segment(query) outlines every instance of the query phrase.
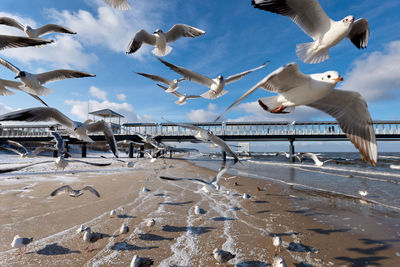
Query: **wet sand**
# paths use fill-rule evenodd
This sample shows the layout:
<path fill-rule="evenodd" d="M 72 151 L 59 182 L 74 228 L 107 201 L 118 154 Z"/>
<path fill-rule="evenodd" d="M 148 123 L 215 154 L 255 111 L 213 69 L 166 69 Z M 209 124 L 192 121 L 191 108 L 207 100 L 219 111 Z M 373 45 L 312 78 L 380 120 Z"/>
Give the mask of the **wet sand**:
<path fill-rule="evenodd" d="M 163 181 L 158 176 L 211 179 L 217 172 L 196 166 L 188 161 L 176 159 L 159 159 L 154 163 L 143 161 L 133 169 L 125 168 L 123 172 L 111 173 L 96 172 L 63 174 L 71 179 L 68 184 L 77 189 L 90 184 L 101 193 L 100 199 L 87 191 L 76 200 L 64 194 L 53 197 L 48 197 L 51 192 L 62 184 L 52 173 L 42 174 L 40 182 L 31 182 L 33 174 L 20 177 L 17 182 L 1 185 L 0 248 L 0 266 L 128 266 L 134 254 L 154 259 L 155 266 L 215 266 L 216 262 L 211 255 L 213 248 L 222 248 L 236 254 L 236 258 L 230 261 L 228 266 L 269 266 L 276 251 L 272 244 L 272 236 L 281 235 L 283 243 L 280 254 L 290 266 L 400 266 L 400 257 L 396 256 L 397 250 L 388 242 L 370 239 L 345 227 L 333 227 L 316 221 L 305 211 L 295 207 L 296 196 L 288 196 L 282 186 L 261 180 L 225 174 L 221 180 L 221 191 L 206 193 L 198 190 L 202 187 L 190 181 Z M 15 255 L 17 251 L 9 246 L 15 234 L 35 238 L 23 255 Z M 92 231 L 101 233 L 102 238 L 88 246 L 75 231 L 82 224 L 91 227 Z M 131 228 L 128 234 L 119 236 L 119 228 L 123 222 Z M 156 225 L 150 229 L 144 224 L 149 217 L 155 219 Z M 193 214 L 195 204 L 205 210 L 205 214 L 199 215 Z M 110 219 L 109 211 L 116 208 L 118 216 Z M 251 198 L 246 200 L 241 197 L 244 192 L 250 194 Z M 149 188 L 150 192 L 142 192 L 143 187 Z"/>

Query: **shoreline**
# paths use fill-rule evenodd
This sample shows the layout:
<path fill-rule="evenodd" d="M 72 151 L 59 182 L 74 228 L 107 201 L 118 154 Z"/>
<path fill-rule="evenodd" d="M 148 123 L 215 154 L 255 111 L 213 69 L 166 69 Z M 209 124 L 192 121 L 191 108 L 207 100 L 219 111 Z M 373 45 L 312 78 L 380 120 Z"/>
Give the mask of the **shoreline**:
<path fill-rule="evenodd" d="M 334 227 L 315 220 L 312 215 L 313 211 L 299 208 L 294 204 L 302 201 L 300 197 L 288 195 L 284 186 L 260 179 L 225 174 L 221 180 L 222 191 L 230 191 L 229 195 L 225 193 L 195 193 L 201 186 L 188 181 L 166 181 L 159 179 L 158 175 L 211 179 L 216 172 L 183 159 L 159 159 L 153 164 L 143 161 L 142 168 L 104 175 L 98 172 L 67 174 L 75 179 L 70 183 L 73 188 L 89 184 L 93 185 L 102 195 L 99 199 L 87 192 L 76 200 L 64 195 L 48 198 L 48 194 L 61 183 L 48 175 L 49 181 L 41 181 L 18 193 L 11 191 L 13 184 L 7 186 L 8 192 L 0 196 L 7 201 L 2 203 L 0 262 L 5 265 L 24 266 L 67 264 L 74 266 L 127 266 L 135 253 L 153 259 L 156 266 L 212 266 L 216 263 L 210 255 L 214 247 L 222 247 L 238 255 L 232 262 L 239 266 L 265 266 L 271 263 L 274 252 L 271 235 L 281 235 L 284 247 L 279 254 L 285 259 L 288 266 L 295 264 L 318 266 L 362 266 L 369 265 L 395 266 L 400 260 L 390 240 L 370 240 L 350 229 Z M 103 233 L 105 237 L 93 244 L 93 251 L 86 253 L 84 243 L 74 232 L 83 222 L 94 231 Z M 28 237 L 34 235 L 34 242 L 27 247 L 28 254 L 21 256 L 13 256 L 16 250 L 11 250 L 9 244 L 16 233 Z M 117 234 L 122 221 L 127 223 L 131 230 L 125 240 Z M 147 218 L 156 219 L 155 229 L 147 230 L 145 224 Z M 199 216 L 194 214 L 193 208 L 196 204 L 207 212 Z M 111 209 L 118 209 L 120 217 L 110 219 L 108 214 Z M 244 192 L 252 196 L 248 201 L 241 198 Z M 23 181 L 19 181 L 17 188 L 24 188 Z M 150 188 L 151 192 L 143 192 L 142 187 Z M 14 208 L 18 214 L 10 213 Z M 47 225 L 38 229 L 38 225 Z M 257 186 L 263 190 L 257 191 Z"/>

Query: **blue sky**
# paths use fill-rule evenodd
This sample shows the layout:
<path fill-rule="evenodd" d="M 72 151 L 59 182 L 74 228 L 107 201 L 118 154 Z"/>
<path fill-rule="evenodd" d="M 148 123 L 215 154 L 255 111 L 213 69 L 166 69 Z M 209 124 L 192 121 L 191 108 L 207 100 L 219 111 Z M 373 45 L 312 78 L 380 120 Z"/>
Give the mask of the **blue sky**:
<path fill-rule="evenodd" d="M 290 62 L 298 62 L 302 72 L 311 73 L 337 70 L 346 80 L 337 87 L 360 92 L 367 100 L 373 120 L 389 120 L 400 119 L 400 114 L 396 112 L 399 106 L 400 68 L 400 22 L 398 18 L 400 4 L 398 0 L 379 1 L 371 0 L 319 0 L 325 11 L 335 21 L 351 14 L 357 18 L 364 17 L 369 20 L 371 33 L 368 48 L 359 51 L 349 40 L 345 40 L 330 50 L 331 58 L 324 63 L 313 65 L 301 63 L 295 55 L 295 44 L 312 41 L 291 20 L 285 17 L 253 8 L 250 0 L 234 0 L 224 1 L 206 0 L 198 1 L 186 0 L 128 0 L 133 8 L 129 11 L 115 10 L 104 4 L 102 0 L 73 0 L 65 1 L 43 0 L 0 0 L 0 16 L 10 16 L 25 24 L 37 27 L 49 23 L 56 23 L 78 31 L 77 35 L 52 34 L 46 37 L 56 40 L 55 44 L 38 48 L 23 48 L 2 50 L 0 55 L 20 68 L 33 73 L 60 68 L 68 68 L 96 73 L 96 78 L 74 79 L 50 83 L 53 93 L 43 97 L 48 104 L 59 109 L 73 119 L 80 120 L 86 119 L 88 103 L 91 111 L 102 108 L 111 108 L 126 116 L 129 121 L 152 121 L 161 122 L 163 116 L 173 121 L 211 121 L 247 90 L 275 69 Z M 158 61 L 148 46 L 144 46 L 133 55 L 126 55 L 125 51 L 130 40 L 139 29 L 146 29 L 149 33 L 160 27 L 164 32 L 177 23 L 184 23 L 205 30 L 206 35 L 196 38 L 182 38 L 172 44 L 173 51 L 162 59 L 213 78 L 220 74 L 227 76 L 258 66 L 267 60 L 272 61 L 268 66 L 245 77 L 241 80 L 226 87 L 229 93 L 215 100 L 199 99 L 189 100 L 186 105 L 179 106 L 174 103 L 175 97 L 165 93 L 152 81 L 133 73 L 142 72 L 160 75 L 170 79 L 180 77 Z M 227 114 L 224 119 L 242 121 L 297 120 L 329 120 L 334 119 L 316 110 L 299 107 L 291 115 L 277 116 L 264 112 L 256 102 L 257 98 L 272 95 L 260 89 Z M 22 108 L 39 106 L 39 102 L 20 91 L 13 96 L 0 97 L 0 113 Z M 187 81 L 180 84 L 181 93 L 200 94 L 206 91 L 205 87 Z M 23 33 L 6 26 L 0 26 L 0 34 L 24 35 Z M 7 69 L 0 67 L 0 79 L 12 79 L 15 75 Z"/>

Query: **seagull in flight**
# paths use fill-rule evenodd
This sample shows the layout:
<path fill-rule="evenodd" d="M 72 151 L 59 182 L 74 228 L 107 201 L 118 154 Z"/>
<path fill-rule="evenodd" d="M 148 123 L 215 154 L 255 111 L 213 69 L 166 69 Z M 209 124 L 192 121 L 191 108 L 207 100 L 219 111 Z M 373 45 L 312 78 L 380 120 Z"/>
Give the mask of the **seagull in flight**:
<path fill-rule="evenodd" d="M 207 77 L 203 75 L 182 67 L 180 67 L 158 58 L 160 61 L 172 70 L 183 76 L 185 79 L 199 84 L 211 89 L 200 96 L 207 99 L 215 99 L 226 94 L 228 91 L 224 90 L 225 85 L 235 82 L 239 80 L 248 74 L 252 72 L 260 69 L 266 66 L 270 62 L 266 62 L 262 65 L 256 68 L 249 70 L 230 76 L 225 79 L 222 75 L 218 75 L 216 78 L 212 79 Z"/>
<path fill-rule="evenodd" d="M 190 129 L 195 131 L 197 133 L 193 136 L 196 138 L 202 141 L 214 143 L 220 147 L 222 151 L 226 152 L 226 153 L 234 158 L 235 163 L 239 161 L 239 159 L 226 142 L 214 134 L 212 131 L 203 129 L 203 128 L 189 124 L 177 123 L 171 122 L 167 120 L 166 121 L 168 122 L 184 128 Z"/>
<path fill-rule="evenodd" d="M 2 50 L 8 48 L 28 47 L 31 46 L 39 46 L 48 44 L 54 42 L 53 40 L 41 39 L 37 38 L 33 38 L 18 36 L 0 35 L 0 50 Z"/>
<path fill-rule="evenodd" d="M 175 101 L 175 104 L 179 105 L 183 105 L 186 104 L 186 100 L 188 99 L 192 99 L 201 98 L 201 96 L 197 95 L 192 95 L 182 94 L 176 91 L 171 91 L 171 94 L 175 95 L 175 96 L 179 99 Z M 156 84 L 167 92 L 168 88 L 168 87 L 158 84 Z"/>
<path fill-rule="evenodd" d="M 7 143 L 16 147 L 23 150 L 23 152 L 19 151 L 19 150 L 12 147 L 6 147 L 2 146 L 1 148 L 15 153 L 19 155 L 21 159 L 22 158 L 30 158 L 37 157 L 39 153 L 40 153 L 47 150 L 54 150 L 54 148 L 50 147 L 38 147 L 33 151 L 31 151 L 24 146 L 18 142 L 10 140 L 6 140 Z"/>
<path fill-rule="evenodd" d="M 184 78 L 177 79 L 171 80 L 169 80 L 163 77 L 151 74 L 142 73 L 136 72 L 136 73 L 145 77 L 154 80 L 152 81 L 160 82 L 166 85 L 168 85 L 168 87 L 166 87 L 159 85 L 160 87 L 165 88 L 165 92 L 170 93 L 175 91 L 179 88 L 178 83 L 186 79 Z"/>
<path fill-rule="evenodd" d="M 127 1 L 127 0 L 103 0 L 105 3 L 109 5 L 113 8 L 120 10 L 127 10 L 132 9 Z"/>
<path fill-rule="evenodd" d="M 289 113 L 293 110 L 295 106 L 304 105 L 320 110 L 334 117 L 345 134 L 360 152 L 363 161 L 367 161 L 376 167 L 377 157 L 377 145 L 372 120 L 366 103 L 362 96 L 356 92 L 333 89 L 337 83 L 344 79 L 335 71 L 330 71 L 308 75 L 301 73 L 298 67 L 297 63 L 290 63 L 276 70 L 255 85 L 224 111 L 215 121 L 219 120 L 225 113 L 259 88 L 262 88 L 268 91 L 278 93 L 277 96 L 261 98 L 258 101 L 259 105 L 265 110 L 271 113 Z"/>
<path fill-rule="evenodd" d="M 54 121 L 64 126 L 72 133 L 80 139 L 86 142 L 94 142 L 88 135 L 88 133 L 99 132 L 103 132 L 106 140 L 115 156 L 118 157 L 118 153 L 117 144 L 113 133 L 111 128 L 104 120 L 100 120 L 96 122 L 89 120 L 84 123 L 73 121 L 66 116 L 58 110 L 54 108 L 48 107 L 38 107 L 34 108 L 30 108 L 16 111 L 1 115 L 0 116 L 0 121 L 26 121 L 30 122 L 43 121 Z"/>
<path fill-rule="evenodd" d="M 310 158 L 314 161 L 316 166 L 320 167 L 324 165 L 323 164 L 327 162 L 332 161 L 332 159 L 330 159 L 323 161 L 323 162 L 319 160 L 316 154 L 312 153 L 299 153 L 301 158 L 305 157 L 309 157 Z"/>
<path fill-rule="evenodd" d="M 9 88 L 11 88 L 17 90 L 24 91 L 21 87 L 23 84 L 19 82 L 15 81 L 0 79 L 0 96 L 10 96 L 15 94 L 14 92 L 8 89 Z M 39 96 L 29 93 L 28 94 L 34 98 L 39 101 L 46 106 L 48 106 Z"/>
<path fill-rule="evenodd" d="M 24 31 L 27 36 L 31 38 L 38 38 L 41 36 L 55 32 L 62 33 L 72 34 L 76 34 L 77 33 L 69 29 L 59 25 L 53 24 L 47 24 L 41 27 L 36 29 L 32 28 L 29 25 L 25 26 L 20 23 L 14 19 L 13 19 L 9 17 L 0 17 L 0 24 L 1 24 L 13 27 L 18 29 Z"/>
<path fill-rule="evenodd" d="M 136 52 L 141 46 L 144 43 L 155 47 L 152 51 L 153 54 L 157 56 L 164 56 L 170 53 L 172 49 L 168 44 L 173 42 L 182 37 L 189 37 L 193 38 L 199 36 L 204 35 L 206 31 L 184 24 L 175 24 L 169 31 L 165 33 L 160 29 L 157 29 L 152 35 L 143 29 L 136 33 L 132 40 L 130 42 L 127 49 L 126 53 L 129 54 Z"/>
<path fill-rule="evenodd" d="M 4 59 L 0 57 L 0 64 L 17 74 L 14 79 L 20 78 L 19 79 L 25 85 L 20 87 L 22 90 L 30 94 L 37 95 L 45 95 L 50 94 L 52 90 L 43 86 L 44 84 L 55 81 L 60 80 L 71 78 L 95 77 L 96 75 L 85 72 L 63 69 L 59 69 L 51 71 L 38 74 L 34 74 L 24 71 L 20 70 L 20 69 Z"/>
<path fill-rule="evenodd" d="M 83 188 L 79 190 L 76 190 L 72 188 L 72 187 L 68 185 L 63 185 L 65 186 L 62 186 L 53 191 L 53 192 L 49 195 L 53 197 L 60 194 L 64 192 L 67 192 L 71 198 L 72 197 L 77 198 L 83 194 L 84 193 L 80 191 L 87 190 L 92 193 L 98 197 L 100 197 L 100 195 L 97 190 L 90 186 L 86 186 Z"/>
<path fill-rule="evenodd" d="M 367 48 L 369 36 L 369 24 L 367 19 L 361 18 L 357 20 L 351 15 L 346 17 L 339 21 L 335 21 L 328 17 L 322 8 L 318 0 L 252 0 L 252 5 L 256 8 L 285 16 L 289 17 L 295 23 L 308 35 L 312 38 L 314 42 L 299 44 L 296 47 L 296 53 L 299 58 L 306 63 L 313 64 L 323 62 L 329 58 L 329 49 L 339 43 L 345 38 L 349 38 L 354 45 L 359 49 Z"/>

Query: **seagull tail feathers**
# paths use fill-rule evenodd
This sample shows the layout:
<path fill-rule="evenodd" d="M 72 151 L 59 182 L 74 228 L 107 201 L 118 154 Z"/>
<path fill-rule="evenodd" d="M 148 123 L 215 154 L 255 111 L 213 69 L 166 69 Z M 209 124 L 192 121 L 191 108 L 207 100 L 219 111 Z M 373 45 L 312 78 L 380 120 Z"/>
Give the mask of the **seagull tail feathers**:
<path fill-rule="evenodd" d="M 304 62 L 310 64 L 315 64 L 323 62 L 329 59 L 329 48 L 322 52 L 319 52 L 314 49 L 315 43 L 316 42 L 308 42 L 310 43 L 306 43 L 298 44 L 296 46 L 296 53 L 299 58 Z"/>
<path fill-rule="evenodd" d="M 275 96 L 271 97 L 266 97 L 258 99 L 258 102 L 261 107 L 266 111 L 271 112 L 271 111 L 280 107 L 280 102 L 279 104 L 277 100 L 278 96 Z"/>
<path fill-rule="evenodd" d="M 176 99 L 175 104 L 179 105 L 183 105 L 187 102 L 186 101 L 182 101 L 184 102 L 177 100 Z"/>
<path fill-rule="evenodd" d="M 167 45 L 165 48 L 165 50 L 163 51 L 158 48 L 157 47 L 152 50 L 152 53 L 156 56 L 160 57 L 168 55 L 172 50 L 172 47 L 171 47 Z"/>

